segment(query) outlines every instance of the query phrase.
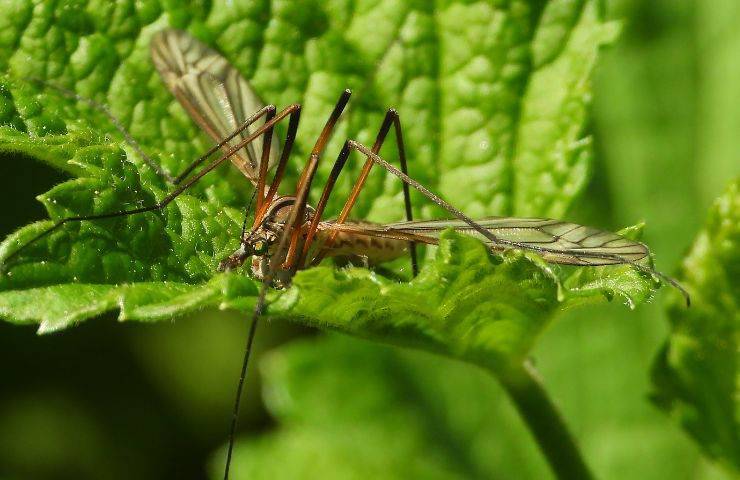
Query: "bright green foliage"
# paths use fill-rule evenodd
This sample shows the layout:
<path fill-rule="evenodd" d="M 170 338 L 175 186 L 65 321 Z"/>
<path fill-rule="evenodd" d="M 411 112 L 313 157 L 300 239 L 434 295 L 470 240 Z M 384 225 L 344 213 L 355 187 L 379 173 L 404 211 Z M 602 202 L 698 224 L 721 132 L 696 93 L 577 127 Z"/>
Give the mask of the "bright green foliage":
<path fill-rule="evenodd" d="M 436 187 L 453 203 L 469 208 L 471 214 L 535 213 L 525 189 L 537 193 L 540 214 L 561 215 L 587 178 L 588 138 L 583 132 L 589 92 L 588 80 L 599 46 L 614 37 L 615 25 L 600 23 L 593 2 L 529 2 L 518 0 L 496 6 L 483 2 L 377 2 L 353 6 L 336 2 L 282 3 L 236 1 L 216 2 L 208 8 L 124 2 L 64 2 L 33 7 L 29 1 L 15 0 L 5 8 L 15 12 L 0 20 L 5 36 L 0 53 L 13 78 L 40 78 L 106 103 L 148 152 L 161 154 L 164 165 L 173 172 L 205 148 L 206 143 L 159 81 L 147 55 L 150 35 L 168 24 L 187 29 L 216 46 L 249 78 L 263 97 L 279 106 L 298 101 L 305 106 L 298 148 L 304 154 L 309 150 L 340 90 L 350 86 L 355 92 L 352 107 L 335 136 L 330 152 L 347 136 L 371 142 L 386 108 L 394 106 L 406 120 L 405 134 L 415 178 Z M 34 135 L 63 134 L 79 123 L 110 133 L 106 118 L 47 90 L 23 93 L 12 87 L 5 94 L 4 122 Z M 355 213 L 395 219 L 400 215 L 400 185 L 377 176 L 372 179 Z M 352 175 L 347 175 L 334 196 L 334 208 L 346 191 Z M 302 157 L 295 157 L 293 173 L 302 165 Z M 35 153 L 29 146 L 17 145 L 13 149 Z M 67 134 L 55 144 L 69 140 Z"/>
<path fill-rule="evenodd" d="M 165 211 L 98 221 L 71 224 L 49 236 L 47 240 L 34 244 L 18 263 L 9 264 L 9 274 L 0 280 L 3 289 L 67 283 L 111 284 L 139 281 L 205 281 L 212 273 L 219 257 L 234 249 L 234 231 L 239 232 L 241 220 L 238 210 L 219 206 L 217 201 L 207 202 L 183 194 Z M 139 174 L 135 165 L 127 161 L 124 153 L 119 147 L 105 144 L 90 144 L 84 139 L 92 136 L 91 132 L 67 135 L 67 139 L 75 145 L 73 150 L 69 144 L 59 148 L 60 158 L 48 158 L 49 162 L 74 172 L 79 178 L 59 185 L 39 198 L 54 219 L 66 216 L 117 211 L 154 203 L 163 195 L 162 190 L 145 179 L 146 174 Z M 51 223 L 47 221 L 25 227 L 8 238 L 1 247 L 4 256 L 13 252 L 19 244 L 49 227 Z M 33 143 L 15 132 L 6 145 L 45 149 L 50 144 L 55 146 L 60 137 L 43 137 Z"/>
<path fill-rule="evenodd" d="M 563 287 L 556 273 L 543 263 L 518 252 L 509 252 L 502 257 L 492 254 L 477 240 L 450 232 L 444 233 L 434 262 L 430 264 L 410 283 L 398 283 L 386 280 L 366 270 L 354 269 L 339 271 L 328 268 L 319 268 L 301 272 L 296 277 L 293 290 L 284 300 L 290 299 L 288 311 L 300 314 L 306 323 L 384 342 L 425 349 L 465 360 L 502 372 L 510 363 L 518 365 L 522 362 L 537 336 L 555 314 L 583 301 L 584 297 L 593 300 L 609 298 L 616 293 L 626 296 L 630 302 L 644 299 L 652 293 L 652 281 L 639 275 L 633 276 L 622 267 L 608 270 L 602 278 L 576 274 L 567 278 L 568 287 Z"/>
<path fill-rule="evenodd" d="M 39 323 L 39 333 L 47 333 L 62 329 L 80 321 L 120 308 L 119 320 L 140 320 L 145 321 L 164 320 L 206 307 L 248 309 L 257 293 L 257 289 L 254 282 L 243 276 L 221 274 L 215 276 L 205 283 L 195 285 L 173 282 L 142 282 L 115 285 L 109 284 L 92 285 L 71 283 L 60 285 L 7 291 L 0 294 L 0 313 L 18 323 Z"/>
<path fill-rule="evenodd" d="M 708 455 L 730 468 L 740 472 L 740 282 L 740 181 L 735 181 L 714 204 L 705 228 L 698 236 L 691 251 L 683 263 L 681 279 L 691 294 L 694 302 L 691 309 L 683 308 L 680 300 L 674 298 L 668 309 L 673 329 L 665 347 L 656 361 L 653 374 L 655 386 L 654 401 L 679 422 L 698 442 Z"/>

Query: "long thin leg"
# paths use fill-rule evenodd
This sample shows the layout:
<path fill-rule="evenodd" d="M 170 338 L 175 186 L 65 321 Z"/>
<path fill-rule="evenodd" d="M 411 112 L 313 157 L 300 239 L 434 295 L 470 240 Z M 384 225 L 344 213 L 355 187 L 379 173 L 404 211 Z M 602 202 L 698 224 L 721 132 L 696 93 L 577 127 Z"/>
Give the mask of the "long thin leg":
<path fill-rule="evenodd" d="M 205 168 L 179 186 L 160 201 L 152 205 L 109 213 L 84 216 L 74 216 L 63 218 L 44 231 L 32 238 L 4 259 L 3 264 L 7 263 L 32 244 L 68 223 L 112 218 L 159 210 L 165 207 L 178 196 L 197 182 L 208 173 L 226 161 L 236 152 L 271 128 L 278 122 L 287 116 L 293 116 L 295 112 L 300 110 L 300 105 L 295 104 L 286 108 L 254 132 L 224 155 L 208 164 Z M 240 131 L 237 131 L 212 148 L 200 158 L 206 158 L 222 147 Z M 272 107 L 265 107 L 247 120 L 252 123 L 268 112 Z"/>
<path fill-rule="evenodd" d="M 526 250 L 532 250 L 532 246 L 521 244 L 517 242 L 500 239 L 459 210 L 448 203 L 419 183 L 387 162 L 366 146 L 354 140 L 347 140 L 348 148 L 358 151 L 364 155 L 371 161 L 379 165 L 421 193 L 433 202 L 446 210 L 454 216 L 466 223 L 472 228 L 491 241 L 501 245 L 505 245 Z"/>
<path fill-rule="evenodd" d="M 408 175 L 407 162 L 406 163 L 405 149 L 399 115 L 395 109 L 390 109 L 387 113 L 371 151 L 377 154 L 381 149 L 392 123 L 395 129 L 401 171 Z M 369 175 L 371 169 L 374 163 L 371 159 L 367 159 L 359 176 L 344 206 L 337 219 L 336 223 L 344 223 L 348 217 Z M 404 182 L 404 195 L 406 214 L 409 221 L 413 220 L 411 204 L 408 186 Z"/>
<path fill-rule="evenodd" d="M 256 210 L 254 222 L 255 227 L 261 222 L 265 212 L 271 203 L 283 178 L 286 167 L 295 142 L 298 127 L 300 119 L 301 108 L 300 104 L 296 104 L 293 113 L 290 117 L 289 122 L 288 131 L 286 135 L 286 141 L 279 160 L 269 189 L 263 200 L 262 207 Z M 260 172 L 260 176 L 266 176 L 266 170 L 264 173 Z"/>
<path fill-rule="evenodd" d="M 210 148 L 206 154 L 202 155 L 190 164 L 174 179 L 173 184 L 178 185 L 184 181 L 193 170 L 206 161 L 208 157 L 224 146 L 229 146 L 226 144 L 245 130 L 258 119 L 265 114 L 266 118 L 265 127 L 275 116 L 275 105 L 267 105 L 248 118 L 235 130 L 225 138 Z M 242 148 L 240 145 L 244 145 L 244 141 L 243 143 L 227 150 L 226 154 L 230 157 Z M 266 129 L 271 132 L 273 127 Z"/>
<path fill-rule="evenodd" d="M 272 139 L 274 128 L 269 128 L 263 137 L 262 155 L 260 160 L 260 164 L 256 188 L 257 198 L 256 209 L 260 210 L 264 201 L 265 180 L 268 168 L 270 151 L 272 143 Z M 273 111 L 267 113 L 266 121 L 271 120 L 274 116 L 275 112 Z"/>
<path fill-rule="evenodd" d="M 276 270 L 272 267 L 263 280 L 253 314 L 246 342 L 240 375 L 235 396 L 229 432 L 227 454 L 224 473 L 224 479 L 228 480 L 231 461 L 238 422 L 238 417 L 244 383 L 246 378 L 253 342 L 260 317 L 264 308 L 267 288 L 272 282 Z M 263 198 L 263 202 L 255 215 L 255 226 L 260 222 L 265 209 L 270 203 L 281 181 L 296 138 L 297 130 L 300 120 L 301 106 L 295 103 L 292 107 L 285 144 L 278 163 L 274 177 L 267 195 Z M 266 134 L 258 181 L 258 185 L 254 194 L 261 196 L 265 183 L 267 159 L 269 152 L 270 139 Z M 287 235 L 283 234 L 279 249 L 283 249 L 287 241 Z M 245 216 L 241 237 L 244 238 L 246 227 L 247 217 Z"/>
<path fill-rule="evenodd" d="M 67 98 L 73 99 L 86 104 L 91 108 L 98 111 L 108 118 L 108 119 L 115 128 L 123 137 L 125 142 L 130 145 L 133 149 L 144 161 L 153 170 L 161 177 L 170 183 L 177 183 L 175 178 L 148 155 L 144 151 L 141 146 L 133 137 L 117 117 L 103 104 L 60 86 L 32 76 L 29 80 L 40 84 L 48 88 L 55 90 Z"/>
<path fill-rule="evenodd" d="M 252 346 L 259 320 L 264 310 L 265 304 L 265 300 L 268 287 L 272 282 L 277 269 L 275 264 L 271 263 L 267 273 L 263 279 L 252 316 L 250 327 L 246 342 L 238 384 L 233 407 L 228 440 L 228 444 L 224 470 L 224 480 L 228 480 L 235 441 L 236 430 L 238 423 L 238 415 L 245 381 L 248 370 L 249 360 L 251 356 Z M 286 229 L 281 236 L 278 248 L 278 252 L 283 251 L 288 245 L 290 231 Z"/>
<path fill-rule="evenodd" d="M 394 118 L 394 125 L 401 169 L 404 174 L 408 175 L 408 168 L 406 159 L 405 148 L 400 120 L 400 118 L 395 110 L 392 111 L 396 114 Z M 407 183 L 403 182 L 402 187 L 404 198 L 404 204 L 407 221 L 413 221 L 413 213 L 410 195 L 409 187 Z M 414 277 L 418 276 L 419 271 L 416 247 L 416 243 L 410 242 L 409 249 L 412 267 L 412 272 Z"/>
<path fill-rule="evenodd" d="M 337 122 L 348 102 L 352 92 L 348 89 L 342 93 L 315 144 L 310 156 L 309 161 L 301 174 L 296 191 L 295 200 L 290 217 L 287 223 L 291 231 L 291 239 L 284 263 L 284 269 L 294 270 L 296 256 L 299 237 L 301 233 L 300 229 L 311 184 L 317 170 L 321 154 L 325 147 Z"/>
<path fill-rule="evenodd" d="M 121 134 L 125 140 L 144 161 L 147 165 L 155 171 L 158 175 L 171 184 L 178 185 L 196 168 L 205 161 L 209 154 L 203 155 L 191 163 L 178 176 L 173 176 L 165 170 L 153 159 L 149 156 L 116 116 L 112 113 L 106 105 L 68 89 L 33 76 L 30 80 L 57 91 L 64 96 L 86 104 L 106 116 L 111 123 Z M 253 123 L 252 116 L 244 121 L 228 138 L 230 140 L 237 136 Z M 255 115 L 267 111 L 266 123 L 274 116 L 275 107 L 271 104 L 259 110 Z M 270 138 L 267 145 L 271 145 L 273 130 L 272 128 L 265 135 Z M 263 144 L 262 162 L 267 167 L 265 159 L 270 157 L 265 154 L 265 149 Z M 209 152 L 217 150 L 219 148 L 212 148 Z M 226 145 L 220 141 L 219 146 Z"/>
<path fill-rule="evenodd" d="M 459 210 L 448 203 L 419 183 L 384 160 L 365 145 L 353 140 L 349 140 L 348 144 L 350 148 L 358 151 L 421 193 L 433 202 L 467 224 L 486 238 L 496 244 L 521 250 L 548 253 L 558 253 L 557 251 L 546 247 L 537 247 L 514 241 L 499 238 Z M 678 290 L 684 296 L 687 306 L 691 303 L 688 292 L 672 278 L 654 269 L 633 261 L 629 261 L 617 255 L 605 253 L 589 253 L 586 257 L 614 260 L 618 260 L 624 264 L 628 264 L 638 270 L 658 277 Z"/>
<path fill-rule="evenodd" d="M 348 158 L 351 151 L 348 142 L 345 143 L 334 164 L 323 190 L 319 201 L 315 209 L 314 215 L 306 235 L 302 251 L 296 262 L 298 268 L 302 267 L 309 250 L 314 239 L 318 224 L 322 216 L 332 190 Z"/>
<path fill-rule="evenodd" d="M 173 183 L 177 185 L 183 181 L 187 176 L 201 164 L 205 161 L 205 157 L 201 156 L 190 164 L 178 175 L 174 178 Z M 229 141 L 231 140 L 248 128 L 253 122 L 250 117 L 243 122 L 240 126 L 227 137 Z M 274 116 L 274 112 L 275 108 L 274 105 L 268 105 L 261 108 L 258 112 L 268 111 L 265 123 L 268 123 Z M 271 139 L 272 136 L 272 128 L 269 129 Z M 237 148 L 235 147 L 234 151 L 241 150 L 241 147 Z M 222 142 L 218 142 L 221 146 L 226 145 Z M 231 149 L 227 152 L 231 154 Z M 263 158 L 265 157 L 263 149 Z M 272 113 L 270 113 L 270 109 L 272 109 Z"/>
<path fill-rule="evenodd" d="M 348 102 L 352 92 L 347 88 L 340 96 L 331 114 L 317 140 L 311 152 L 310 157 L 318 159 L 325 148 L 326 145 L 336 124 Z M 306 184 L 310 185 L 316 172 L 318 163 L 309 161 L 302 171 L 296 191 L 296 197 L 302 190 L 306 190 Z"/>
<path fill-rule="evenodd" d="M 377 154 L 381 149 L 391 124 L 392 123 L 395 129 L 397 148 L 399 155 L 399 162 L 403 173 L 408 175 L 408 171 L 401 125 L 399 115 L 395 109 L 389 110 L 371 152 Z M 371 159 L 367 159 L 359 176 L 336 222 L 340 224 L 345 222 L 358 198 L 361 191 L 365 184 L 371 169 L 374 164 Z M 407 184 L 403 183 L 402 187 L 404 196 L 404 202 L 406 217 L 408 221 L 413 221 L 413 215 L 409 189 Z M 409 243 L 409 249 L 412 266 L 412 272 L 415 277 L 418 273 L 418 265 L 416 247 L 415 243 Z M 331 246 L 335 240 L 337 232 L 332 232 L 327 239 L 326 244 L 327 247 Z"/>
<path fill-rule="evenodd" d="M 228 480 L 238 420 L 238 413 L 249 361 L 253 341 L 259 319 L 264 309 L 267 289 L 271 284 L 277 270 L 276 262 L 271 262 L 270 267 L 262 282 L 253 314 L 246 345 L 232 413 L 224 474 L 224 480 Z M 285 228 L 278 243 L 275 258 L 280 258 L 282 253 L 288 246 L 292 228 Z M 308 187 L 310 187 L 310 178 L 308 182 L 298 193 L 297 198 L 302 198 L 304 206 L 307 196 Z M 286 137 L 286 145 L 282 155 L 287 159 L 289 151 L 292 147 L 292 140 L 290 134 Z M 297 200 L 292 209 L 287 225 L 292 225 L 298 217 L 296 208 Z M 282 177 L 282 172 L 279 164 L 275 177 L 278 181 L 273 180 L 273 185 L 277 189 L 276 185 Z M 317 164 L 319 156 L 312 154 L 310 163 Z M 281 163 L 284 167 L 285 163 L 281 157 Z M 274 190 L 271 185 L 270 191 Z"/>
<path fill-rule="evenodd" d="M 246 231 L 248 218 L 251 211 L 252 204 L 257 197 L 256 211 L 260 210 L 261 204 L 264 200 L 263 196 L 264 194 L 265 180 L 269 159 L 270 150 L 272 141 L 273 128 L 269 128 L 263 137 L 263 148 L 257 185 L 245 209 L 244 219 L 242 225 L 240 239 L 244 237 Z M 269 122 L 275 115 L 275 109 L 267 111 L 266 122 Z"/>
<path fill-rule="evenodd" d="M 395 126 L 396 139 L 400 165 L 403 173 L 408 175 L 405 149 L 399 115 L 395 109 L 389 109 L 379 131 L 371 151 L 377 154 L 382 147 L 391 125 Z M 335 223 L 340 224 L 345 222 L 361 191 L 365 184 L 374 163 L 371 159 L 367 159 L 357 180 Z M 316 213 L 309 229 L 301 258 L 306 256 L 313 240 L 318 223 L 336 179 L 330 176 L 319 203 L 316 208 Z M 406 217 L 408 221 L 413 221 L 413 216 L 409 189 L 407 184 L 403 183 L 404 200 Z M 341 171 L 350 153 L 350 146 L 346 143 L 335 164 L 336 176 Z M 412 272 L 415 277 L 418 273 L 418 264 L 415 243 L 409 241 L 409 250 L 412 267 Z M 323 246 L 330 247 L 335 240 L 337 232 L 331 232 Z M 319 253 L 313 264 L 319 263 L 323 259 L 326 249 Z"/>
<path fill-rule="evenodd" d="M 232 414 L 228 442 L 227 454 L 225 463 L 224 480 L 228 480 L 234 444 L 239 411 L 241 402 L 241 394 L 246 378 L 249 360 L 251 355 L 252 346 L 258 324 L 258 321 L 263 309 L 267 283 L 263 282 L 255 308 L 247 337 L 237 389 Z"/>
<path fill-rule="evenodd" d="M 183 181 L 187 176 L 205 160 L 202 156 L 187 166 L 181 173 L 174 178 L 173 183 L 177 185 Z M 241 133 L 253 123 L 249 117 L 236 130 L 229 135 L 228 139 L 231 140 Z M 259 110 L 260 112 L 270 108 L 274 109 L 274 105 L 268 105 Z M 269 122 L 272 116 L 268 114 L 265 123 Z M 235 147 L 234 151 L 242 150 L 240 149 L 244 147 Z M 190 112 L 194 116 L 199 114 L 196 112 Z M 272 136 L 272 129 L 270 129 L 270 139 Z M 223 146 L 224 142 L 220 142 L 219 145 Z M 242 142 L 242 146 L 249 142 Z M 263 149 L 263 158 L 265 157 Z M 231 154 L 231 150 L 227 151 Z M 186 103 L 180 102 L 184 105 Z"/>
<path fill-rule="evenodd" d="M 286 248 L 290 250 L 294 236 L 292 232 L 299 229 L 294 227 L 302 217 L 311 183 L 316 171 L 321 154 L 338 119 L 345 107 L 351 94 L 350 90 L 345 90 L 336 105 L 312 151 L 309 161 L 303 171 L 297 188 L 296 199 L 285 227 L 282 233 L 273 259 L 280 259 Z M 254 311 L 245 349 L 232 415 L 224 474 L 224 480 L 228 480 L 238 418 L 238 412 L 250 357 L 252 344 L 258 321 L 264 309 L 267 289 L 272 282 L 280 262 L 272 261 L 267 273 L 263 278 Z M 298 114 L 291 119 L 285 146 L 272 183 L 265 200 L 262 210 L 271 202 L 282 177 L 293 143 L 298 122 Z M 260 222 L 262 213 L 258 212 L 255 221 L 255 225 Z M 300 107 L 296 113 L 300 114 Z"/>

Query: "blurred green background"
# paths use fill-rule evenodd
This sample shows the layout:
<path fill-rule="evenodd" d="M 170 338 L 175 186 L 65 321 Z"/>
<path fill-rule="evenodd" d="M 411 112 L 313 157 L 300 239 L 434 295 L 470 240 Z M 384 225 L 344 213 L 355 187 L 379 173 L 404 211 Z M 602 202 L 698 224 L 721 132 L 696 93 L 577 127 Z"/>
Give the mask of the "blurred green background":
<path fill-rule="evenodd" d="M 112 316 L 51 336 L 37 337 L 34 330 L 0 323 L 0 360 L 3 372 L 0 393 L 0 479 L 107 479 L 206 478 L 209 461 L 224 443 L 246 325 L 241 315 L 209 311 L 174 323 L 116 325 Z M 609 17 L 624 20 L 624 32 L 615 46 L 603 55 L 596 73 L 593 129 L 597 144 L 595 174 L 587 192 L 570 211 L 569 219 L 614 229 L 646 220 L 645 240 L 657 253 L 658 267 L 669 272 L 675 269 L 702 223 L 711 202 L 740 171 L 735 139 L 740 127 L 740 5 L 734 0 L 616 0 L 608 3 Z M 661 297 L 632 313 L 621 305 L 591 306 L 560 319 L 543 337 L 533 353 L 551 396 L 556 400 L 590 464 L 601 478 L 719 479 L 728 477 L 700 457 L 698 447 L 673 423 L 648 402 L 649 368 L 668 331 Z M 0 192 L 0 200 L 6 207 L 0 222 L 2 236 L 45 214 L 33 197 L 63 179 L 59 174 L 41 165 L 6 157 L 0 164 L 8 189 Z M 275 427 L 257 398 L 258 375 L 250 376 L 241 424 L 241 432 L 259 433 Z M 259 332 L 257 355 L 295 337 L 317 334 L 275 322 Z M 505 399 L 499 402 L 500 418 L 509 419 L 507 437 L 528 446 L 531 440 Z M 520 457 L 497 458 L 503 478 L 520 478 L 523 460 L 538 455 L 531 444 Z M 530 468 L 532 479 L 545 469 Z"/>

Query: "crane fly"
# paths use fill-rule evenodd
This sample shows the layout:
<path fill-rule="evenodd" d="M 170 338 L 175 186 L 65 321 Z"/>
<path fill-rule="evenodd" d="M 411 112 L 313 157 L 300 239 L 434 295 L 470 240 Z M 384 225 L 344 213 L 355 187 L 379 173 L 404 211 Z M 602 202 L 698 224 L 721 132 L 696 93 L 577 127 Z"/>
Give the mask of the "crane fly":
<path fill-rule="evenodd" d="M 228 159 L 254 186 L 252 228 L 246 228 L 252 201 L 248 207 L 238 249 L 219 263 L 219 270 L 233 270 L 251 259 L 251 274 L 262 282 L 247 337 L 231 422 L 224 478 L 228 478 L 240 399 L 258 319 L 264 310 L 267 286 L 287 287 L 296 271 L 318 264 L 325 257 L 360 257 L 370 265 L 377 265 L 410 254 L 413 275 L 419 271 L 414 247 L 418 244 L 437 244 L 442 231 L 452 229 L 477 237 L 493 251 L 516 249 L 537 253 L 549 263 L 586 266 L 628 265 L 659 278 L 679 289 L 688 300 L 688 295 L 676 282 L 646 264 L 650 254 L 646 245 L 603 230 L 554 219 L 497 217 L 473 220 L 409 176 L 400 118 L 395 109 L 388 110 L 371 148 L 351 139 L 345 141 L 316 205 L 308 205 L 308 195 L 324 149 L 350 98 L 350 90 L 342 92 L 311 152 L 292 195 L 277 194 L 295 141 L 302 108 L 301 104 L 293 104 L 279 111 L 272 105 L 264 105 L 252 87 L 223 56 L 186 33 L 178 30 L 164 30 L 154 36 L 151 43 L 152 60 L 164 83 L 196 123 L 217 143 L 177 176 L 172 176 L 150 159 L 105 108 L 72 92 L 57 89 L 104 112 L 146 163 L 173 185 L 171 192 L 156 204 L 118 212 L 63 218 L 7 256 L 5 261 L 22 252 L 24 248 L 67 223 L 116 217 L 163 209 L 175 198 Z M 402 181 L 406 221 L 382 224 L 348 219 L 372 168 L 376 164 Z M 365 162 L 339 215 L 334 219 L 323 219 L 324 211 L 333 188 L 352 151 L 357 151 L 365 157 Z M 409 186 L 451 214 L 452 220 L 413 220 Z M 377 155 L 393 127 L 400 169 Z M 288 124 L 285 141 L 281 148 L 273 127 L 287 118 Z M 267 174 L 275 169 L 268 186 Z M 211 159 L 220 150 L 219 158 Z"/>

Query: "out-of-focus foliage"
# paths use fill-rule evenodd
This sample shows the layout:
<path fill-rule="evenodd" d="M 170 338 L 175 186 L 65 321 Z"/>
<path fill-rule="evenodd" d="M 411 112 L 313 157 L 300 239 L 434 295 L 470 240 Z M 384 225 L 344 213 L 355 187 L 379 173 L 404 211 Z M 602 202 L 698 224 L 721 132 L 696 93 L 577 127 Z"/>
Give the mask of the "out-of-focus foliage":
<path fill-rule="evenodd" d="M 505 395 L 485 372 L 438 357 L 332 336 L 324 339 L 298 342 L 269 355 L 261 365 L 265 381 L 264 398 L 269 411 L 281 423 L 279 429 L 240 444 L 235 453 L 234 478 L 315 478 L 338 479 L 383 478 L 396 479 L 419 478 L 442 479 L 495 478 L 515 471 L 518 478 L 546 478 L 549 471 L 533 445 L 513 440 L 527 437 L 527 433 L 509 405 Z M 220 472 L 221 462 L 214 462 L 214 479 Z"/>
<path fill-rule="evenodd" d="M 728 0 L 676 2 L 662 0 L 648 3 L 629 0 L 614 2 L 616 14 L 625 14 L 630 20 L 629 34 L 605 60 L 605 65 L 598 75 L 596 100 L 599 140 L 606 159 L 604 180 L 612 194 L 614 215 L 617 220 L 639 216 L 652 226 L 645 234 L 645 240 L 670 262 L 682 258 L 704 221 L 707 209 L 724 188 L 727 181 L 740 173 L 737 151 L 736 133 L 740 127 L 740 111 L 737 107 L 737 83 L 740 79 L 740 63 L 738 59 L 740 4 Z M 721 430 L 728 432 L 737 428 L 737 415 L 729 405 L 728 393 L 702 393 L 693 389 L 682 393 L 695 398 L 710 396 L 725 406 Z M 709 450 L 714 442 L 723 442 L 724 455 L 716 451 L 714 456 L 738 457 L 731 435 L 710 435 L 707 430 L 716 429 L 705 415 L 702 429 L 707 435 L 700 448 Z M 684 313 L 674 303 L 670 325 L 685 317 L 683 324 L 695 324 L 709 306 L 697 303 Z M 736 376 L 737 360 L 732 360 L 718 371 L 707 362 L 706 382 L 713 371 L 726 379 Z M 663 399 L 674 398 L 675 418 L 682 422 L 697 423 L 680 414 L 682 402 L 669 389 Z M 644 327 L 633 333 L 643 338 L 665 341 L 662 334 Z M 672 377 L 685 387 L 688 379 L 677 380 L 688 372 L 678 370 L 667 372 L 670 386 Z M 657 308 L 639 318 L 646 325 L 663 314 Z M 726 318 L 705 318 L 706 327 L 733 321 Z M 672 188 L 662 188 L 670 171 Z M 721 275 L 721 270 L 707 269 L 701 269 L 711 275 Z M 655 364 L 663 364 L 666 359 L 663 350 Z M 690 271 L 684 270 L 688 283 L 693 283 Z"/>
<path fill-rule="evenodd" d="M 704 230 L 700 233 L 682 266 L 681 278 L 691 293 L 695 303 L 690 310 L 681 307 L 676 299 L 670 304 L 671 333 L 666 346 L 657 360 L 653 373 L 656 390 L 653 399 L 686 429 L 709 455 L 736 471 L 740 471 L 740 340 L 740 182 L 735 181 L 724 194 L 715 202 Z"/>
<path fill-rule="evenodd" d="M 597 179 L 609 193 L 612 215 L 616 223 L 644 219 L 650 227 L 645 233 L 645 239 L 668 265 L 677 264 L 704 222 L 707 210 L 730 180 L 740 174 L 740 164 L 737 160 L 736 132 L 740 130 L 739 92 L 735 87 L 740 81 L 740 58 L 736 53 L 740 44 L 740 4 L 732 0 L 687 1 L 658 0 L 651 2 L 632 0 L 612 0 L 612 16 L 625 17 L 625 35 L 605 56 L 596 76 L 597 93 L 595 98 L 596 132 L 603 163 L 596 168 Z"/>

